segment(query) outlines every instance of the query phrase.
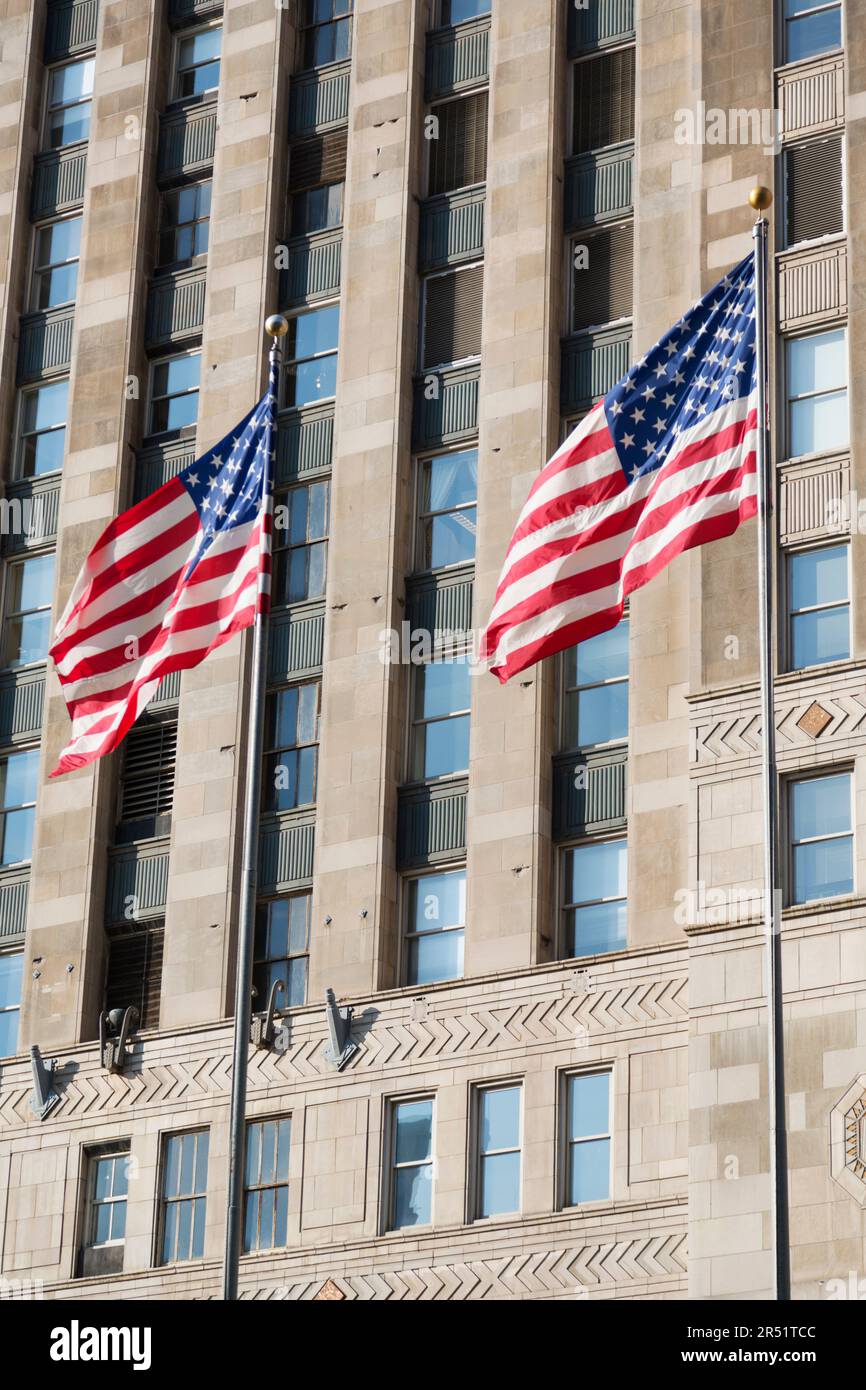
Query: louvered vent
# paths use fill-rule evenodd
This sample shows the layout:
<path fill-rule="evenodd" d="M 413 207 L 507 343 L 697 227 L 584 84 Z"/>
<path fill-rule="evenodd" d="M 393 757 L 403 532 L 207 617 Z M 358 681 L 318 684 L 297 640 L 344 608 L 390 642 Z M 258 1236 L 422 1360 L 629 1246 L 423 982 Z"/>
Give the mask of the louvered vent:
<path fill-rule="evenodd" d="M 345 181 L 347 138 L 346 128 L 292 145 L 290 154 L 289 189 L 292 193 L 323 184 Z"/>
<path fill-rule="evenodd" d="M 630 47 L 597 56 L 574 65 L 574 106 L 572 154 L 582 153 L 627 141 L 634 137 L 635 119 L 635 49 Z"/>
<path fill-rule="evenodd" d="M 575 240 L 573 247 L 585 245 L 588 251 L 588 264 L 586 268 L 573 270 L 573 316 L 572 327 L 574 331 L 605 324 L 631 315 L 633 311 L 633 225 L 629 223 L 607 229 L 590 237 Z"/>
<path fill-rule="evenodd" d="M 105 1009 L 125 1008 L 131 1005 L 139 1010 L 141 1028 L 154 1028 L 159 1026 L 160 998 L 164 940 L 164 928 L 162 922 L 109 937 L 108 964 L 105 995 Z"/>
<path fill-rule="evenodd" d="M 173 802 L 177 731 L 176 721 L 146 723 L 132 730 L 126 740 L 121 784 L 118 841 L 125 842 L 167 833 Z"/>
<path fill-rule="evenodd" d="M 429 278 L 425 283 L 424 343 L 423 364 L 424 369 L 460 361 L 480 354 L 483 277 L 483 266 L 477 265 L 448 274 Z"/>
<path fill-rule="evenodd" d="M 843 232 L 842 137 L 834 137 L 815 141 L 785 150 L 786 234 L 786 244 L 791 246 L 803 241 Z"/>
<path fill-rule="evenodd" d="M 438 137 L 429 141 L 430 155 L 429 196 L 433 196 L 486 181 L 488 98 L 486 91 L 433 107 L 431 114 L 438 120 Z"/>

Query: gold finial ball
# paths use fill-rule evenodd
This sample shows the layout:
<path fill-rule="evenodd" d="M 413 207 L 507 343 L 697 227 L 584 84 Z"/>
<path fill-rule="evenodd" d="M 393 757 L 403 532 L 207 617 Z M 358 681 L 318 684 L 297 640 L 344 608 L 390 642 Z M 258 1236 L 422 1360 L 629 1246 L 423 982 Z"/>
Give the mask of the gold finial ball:
<path fill-rule="evenodd" d="M 773 195 L 771 190 L 765 186 L 758 185 L 751 190 L 748 198 L 749 204 L 757 211 L 763 211 L 769 208 L 773 200 Z"/>
<path fill-rule="evenodd" d="M 285 317 L 278 314 L 268 316 L 264 326 L 267 333 L 272 337 L 281 338 L 288 332 L 288 323 Z"/>

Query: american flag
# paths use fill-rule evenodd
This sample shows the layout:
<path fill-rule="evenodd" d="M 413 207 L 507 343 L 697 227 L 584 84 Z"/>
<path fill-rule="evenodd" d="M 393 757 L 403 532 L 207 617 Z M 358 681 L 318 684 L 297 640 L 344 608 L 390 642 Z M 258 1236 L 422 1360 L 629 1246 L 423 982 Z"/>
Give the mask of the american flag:
<path fill-rule="evenodd" d="M 482 660 L 503 682 L 541 659 L 618 624 L 626 598 L 686 549 L 729 535 L 757 511 L 756 440 L 755 293 L 753 259 L 750 255 L 719 281 L 606 395 L 580 422 L 536 478 L 513 532 L 481 647 Z"/>
<path fill-rule="evenodd" d="M 269 480 L 275 444 L 277 367 L 272 365 L 268 391 L 231 434 L 156 491 L 111 522 L 89 554 L 76 581 L 50 650 L 72 721 L 72 733 L 52 777 L 77 769 L 115 749 L 168 674 L 195 666 L 233 634 L 253 624 L 257 611 L 267 612 L 270 591 L 272 504 Z"/>

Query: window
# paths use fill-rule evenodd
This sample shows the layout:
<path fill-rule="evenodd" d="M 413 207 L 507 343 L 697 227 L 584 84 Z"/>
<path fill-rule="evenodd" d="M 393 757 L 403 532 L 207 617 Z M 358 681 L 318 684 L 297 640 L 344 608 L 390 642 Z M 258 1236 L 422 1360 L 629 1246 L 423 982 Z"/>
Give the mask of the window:
<path fill-rule="evenodd" d="M 633 311 L 633 223 L 628 223 L 576 238 L 572 245 L 572 332 L 630 317 Z M 577 247 L 585 247 L 587 251 L 578 254 Z"/>
<path fill-rule="evenodd" d="M 434 570 L 474 560 L 476 544 L 477 450 L 472 449 L 435 456 L 419 462 L 419 510 L 417 544 L 417 569 Z"/>
<path fill-rule="evenodd" d="M 521 1086 L 483 1088 L 478 1094 L 478 1158 L 476 1215 L 481 1218 L 519 1211 L 521 1178 L 520 1132 L 521 1116 Z"/>
<path fill-rule="evenodd" d="M 19 1020 L 23 977 L 23 952 L 0 952 L 0 1058 L 15 1055 L 17 1048 Z"/>
<path fill-rule="evenodd" d="M 470 679 L 468 659 L 438 660 L 414 668 L 414 702 L 412 736 L 411 778 L 416 781 L 431 779 L 467 770 L 469 761 Z"/>
<path fill-rule="evenodd" d="M 848 546 L 838 545 L 791 554 L 788 559 L 789 649 L 790 668 L 794 670 L 848 658 L 850 654 L 849 569 Z"/>
<path fill-rule="evenodd" d="M 197 420 L 200 367 L 200 353 L 195 352 L 157 361 L 152 366 L 148 433 L 157 434 L 194 426 Z"/>
<path fill-rule="evenodd" d="M 611 1190 L 611 1157 L 610 1072 L 589 1074 L 575 1074 L 566 1077 L 566 1155 L 564 1205 L 569 1206 L 609 1198 Z"/>
<path fill-rule="evenodd" d="M 291 1121 L 287 1118 L 248 1122 L 246 1132 L 245 1179 L 244 1253 L 286 1247 L 287 1240 L 288 1192 Z"/>
<path fill-rule="evenodd" d="M 840 233 L 844 230 L 842 154 L 842 140 L 839 135 L 827 139 L 811 141 L 806 144 L 789 148 L 784 151 L 785 226 L 786 245 L 792 246 L 800 242 Z"/>
<path fill-rule="evenodd" d="M 199 1130 L 167 1137 L 164 1157 L 162 1229 L 162 1264 L 202 1258 L 204 1254 L 209 1137 L 208 1130 Z"/>
<path fill-rule="evenodd" d="M 312 234 L 342 225 L 344 186 L 342 182 L 323 185 L 319 187 L 301 191 L 293 195 L 291 207 L 291 235 L 295 237 Z"/>
<path fill-rule="evenodd" d="M 838 2 L 827 4 L 817 0 L 785 0 L 784 8 L 785 24 L 785 58 L 788 63 L 808 58 L 840 48 L 842 44 L 841 31 L 841 6 Z"/>
<path fill-rule="evenodd" d="M 220 26 L 214 26 L 177 38 L 174 98 L 181 99 L 202 95 L 218 88 L 220 72 L 221 30 Z"/>
<path fill-rule="evenodd" d="M 19 437 L 16 464 L 16 476 L 20 479 L 34 477 L 62 469 L 65 441 L 65 432 L 68 404 L 68 380 L 33 387 L 21 392 L 19 411 Z"/>
<path fill-rule="evenodd" d="M 305 22 L 302 33 L 303 64 L 306 69 L 346 60 L 351 54 L 351 32 L 353 0 L 306 0 Z"/>
<path fill-rule="evenodd" d="M 88 1154 L 89 1178 L 89 1210 L 87 1224 L 86 1244 L 91 1248 L 122 1243 L 125 1237 L 128 1189 L 129 1149 L 125 1147 Z"/>
<path fill-rule="evenodd" d="M 2 819 L 2 851 L 0 855 L 0 866 L 31 860 L 39 759 L 39 749 L 31 749 L 11 754 L 0 760 L 0 815 Z"/>
<path fill-rule="evenodd" d="M 209 223 L 211 204 L 211 181 L 204 181 L 164 193 L 161 198 L 159 248 L 158 263 L 163 266 L 190 261 L 207 253 L 209 241 Z"/>
<path fill-rule="evenodd" d="M 631 47 L 601 54 L 574 64 L 572 154 L 583 153 L 632 140 L 634 136 L 635 95 L 635 48 Z"/>
<path fill-rule="evenodd" d="M 7 564 L 5 582 L 3 640 L 3 667 L 11 668 L 45 660 L 49 646 L 51 609 L 53 597 L 55 558 L 53 554 L 43 554 Z"/>
<path fill-rule="evenodd" d="M 486 178 L 488 110 L 488 93 L 484 91 L 432 106 L 430 113 L 434 120 L 431 131 L 436 137 L 428 140 L 429 162 L 428 195 L 432 197 L 484 182 Z"/>
<path fill-rule="evenodd" d="M 325 593 L 330 484 L 327 480 L 296 487 L 280 495 L 275 511 L 273 539 L 274 549 L 274 573 L 272 598 L 273 604 L 290 604 L 320 597 Z"/>
<path fill-rule="evenodd" d="M 841 328 L 808 337 L 787 340 L 788 419 L 789 457 L 811 454 L 827 452 L 847 446 L 849 441 L 847 388 L 847 349 L 845 329 Z"/>
<path fill-rule="evenodd" d="M 341 129 L 331 130 L 309 139 L 291 143 L 288 187 L 292 196 L 320 185 L 341 185 L 345 182 L 347 151 L 347 132 L 345 126 Z"/>
<path fill-rule="evenodd" d="M 423 281 L 424 293 L 422 365 L 424 369 L 447 365 L 480 355 L 482 310 L 483 266 L 479 264 L 429 277 Z"/>
<path fill-rule="evenodd" d="M 105 993 L 105 1012 L 134 1006 L 139 1012 L 139 1029 L 154 1029 L 159 1027 L 161 983 L 164 951 L 164 921 L 126 923 L 123 928 L 113 928 L 108 935 L 108 954 Z"/>
<path fill-rule="evenodd" d="M 169 834 L 173 804 L 177 734 L 176 720 L 145 719 L 130 731 L 123 744 L 123 764 L 120 782 L 118 821 L 115 838 L 117 843 L 129 843 Z"/>
<path fill-rule="evenodd" d="M 262 903 L 257 906 L 253 979 L 255 991 L 255 1008 L 259 1013 L 266 1010 L 273 982 L 281 978 L 285 986 L 285 992 L 276 996 L 276 1007 L 281 1008 L 303 1005 L 306 1001 L 311 901 L 311 894 L 307 892 Z"/>
<path fill-rule="evenodd" d="M 334 304 L 289 317 L 285 372 L 286 406 L 299 407 L 324 399 L 334 398 L 336 389 L 337 353 L 339 333 L 339 306 Z"/>
<path fill-rule="evenodd" d="M 626 941 L 627 916 L 626 909 L 626 839 L 590 841 L 565 851 L 564 924 L 563 952 L 565 957 L 582 956 L 625 949 Z"/>
<path fill-rule="evenodd" d="M 43 310 L 74 302 L 76 293 L 82 221 L 81 215 L 36 228 L 30 304 L 31 310 Z"/>
<path fill-rule="evenodd" d="M 790 874 L 791 898 L 794 904 L 853 893 L 852 779 L 849 772 L 795 781 L 789 787 L 790 844 L 791 862 Z"/>
<path fill-rule="evenodd" d="M 45 144 L 51 149 L 56 149 L 87 139 L 89 134 L 94 73 L 93 58 L 49 70 Z"/>
<path fill-rule="evenodd" d="M 466 870 L 423 874 L 407 881 L 406 948 L 406 984 L 417 985 L 462 977 L 466 894 Z"/>
<path fill-rule="evenodd" d="M 629 629 L 628 620 L 622 620 L 616 627 L 579 643 L 564 653 L 563 663 L 564 687 L 562 744 L 565 749 L 584 748 L 606 743 L 626 741 L 628 734 L 628 649 Z"/>
<path fill-rule="evenodd" d="M 318 717 L 320 688 L 319 681 L 288 687 L 267 696 L 265 723 L 265 769 L 263 795 L 264 810 L 285 811 L 299 806 L 312 804 L 316 799 Z"/>
<path fill-rule="evenodd" d="M 462 22 L 490 13 L 491 5 L 490 0 L 441 0 L 440 17 L 440 25 L 445 26 L 457 25 Z"/>
<path fill-rule="evenodd" d="M 433 1163 L 432 1154 L 433 1100 L 429 1099 L 395 1102 L 392 1107 L 392 1153 L 390 1230 L 431 1224 Z"/>

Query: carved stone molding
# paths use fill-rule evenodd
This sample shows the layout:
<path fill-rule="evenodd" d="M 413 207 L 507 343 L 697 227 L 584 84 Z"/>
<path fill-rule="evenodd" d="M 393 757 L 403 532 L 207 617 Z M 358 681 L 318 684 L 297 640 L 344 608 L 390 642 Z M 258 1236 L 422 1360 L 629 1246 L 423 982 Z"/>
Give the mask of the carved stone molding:
<path fill-rule="evenodd" d="M 831 1171 L 833 1179 L 862 1207 L 866 1207 L 866 1074 L 861 1074 L 849 1087 L 831 1111 Z"/>

